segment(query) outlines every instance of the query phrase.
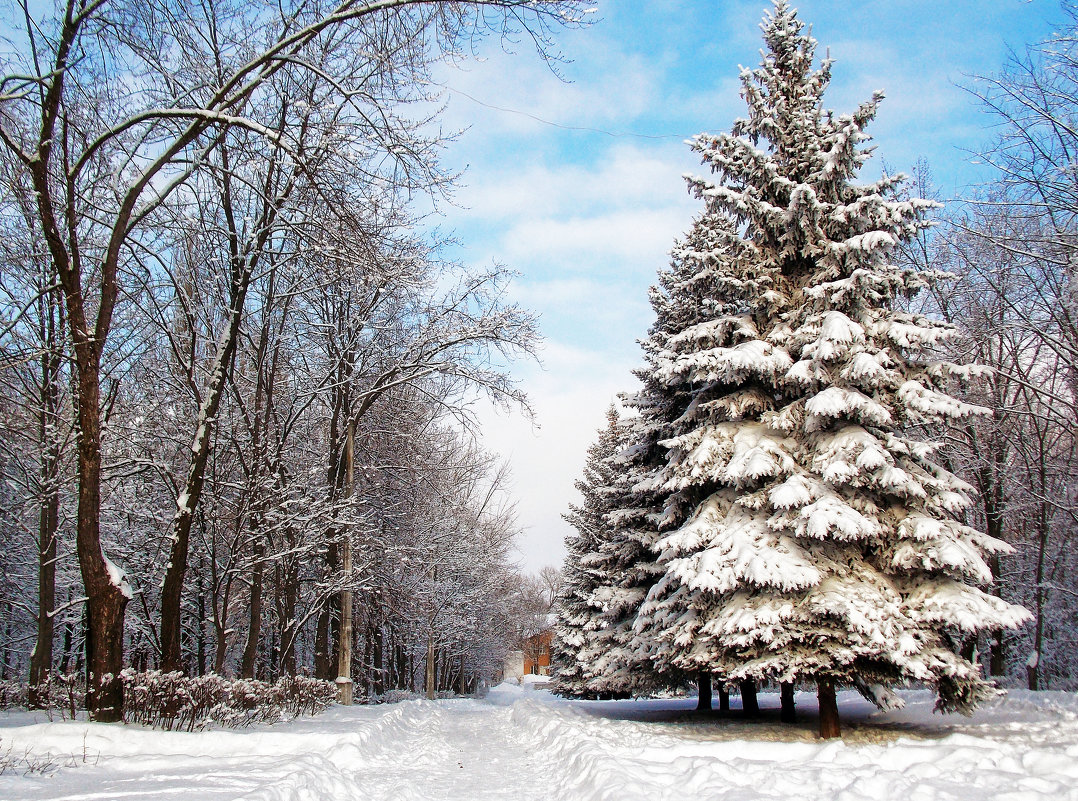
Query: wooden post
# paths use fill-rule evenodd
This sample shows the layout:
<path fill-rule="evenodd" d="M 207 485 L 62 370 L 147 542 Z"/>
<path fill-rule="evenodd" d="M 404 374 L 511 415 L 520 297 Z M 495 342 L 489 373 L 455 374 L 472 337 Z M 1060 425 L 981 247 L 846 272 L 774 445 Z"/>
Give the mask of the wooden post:
<path fill-rule="evenodd" d="M 341 593 L 341 612 L 338 655 L 338 675 L 336 679 L 339 703 L 343 705 L 353 705 L 353 681 L 351 677 L 352 645 L 352 592 L 350 586 L 352 578 L 352 556 L 350 527 L 345 526 L 341 541 L 341 553 L 342 575 L 344 583 Z M 349 421 L 344 455 L 346 472 L 345 498 L 351 498 L 354 480 L 354 421 Z"/>

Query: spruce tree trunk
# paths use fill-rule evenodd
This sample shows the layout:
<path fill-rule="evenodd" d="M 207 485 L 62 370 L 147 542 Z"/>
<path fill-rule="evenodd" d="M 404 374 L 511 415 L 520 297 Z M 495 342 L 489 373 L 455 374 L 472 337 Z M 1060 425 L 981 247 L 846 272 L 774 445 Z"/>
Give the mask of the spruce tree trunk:
<path fill-rule="evenodd" d="M 759 708 L 757 696 L 756 682 L 750 679 L 741 681 L 739 684 L 742 701 L 742 707 L 744 716 L 748 718 L 754 718 L 759 716 Z"/>
<path fill-rule="evenodd" d="M 780 688 L 781 709 L 780 714 L 780 720 L 784 723 L 796 723 L 796 717 L 794 695 L 794 686 L 792 682 L 782 682 Z"/>
<path fill-rule="evenodd" d="M 724 682 L 719 689 L 719 713 L 730 713 L 730 695 L 728 689 Z"/>
<path fill-rule="evenodd" d="M 697 712 L 708 712 L 712 711 L 712 682 L 710 673 L 702 670 L 697 676 L 698 697 Z"/>
<path fill-rule="evenodd" d="M 839 713 L 838 712 L 835 689 L 833 681 L 829 679 L 820 679 L 818 683 L 818 692 L 820 729 L 819 730 L 820 737 L 824 739 L 836 738 L 841 736 Z"/>

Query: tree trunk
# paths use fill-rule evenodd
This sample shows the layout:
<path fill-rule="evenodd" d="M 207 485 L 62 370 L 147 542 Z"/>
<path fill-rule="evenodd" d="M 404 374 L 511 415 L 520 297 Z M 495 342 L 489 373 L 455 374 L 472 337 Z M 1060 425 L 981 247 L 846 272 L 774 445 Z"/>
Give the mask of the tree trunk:
<path fill-rule="evenodd" d="M 702 671 L 697 674 L 698 702 L 696 709 L 697 712 L 708 712 L 712 711 L 712 681 L 710 673 L 706 671 Z"/>
<path fill-rule="evenodd" d="M 832 679 L 820 679 L 818 683 L 819 716 L 820 724 L 819 734 L 821 738 L 826 739 L 841 737 L 840 720 L 837 705 L 835 688 Z"/>
<path fill-rule="evenodd" d="M 190 449 L 192 456 L 184 486 L 177 498 L 172 524 L 169 560 L 162 589 L 160 634 L 162 653 L 162 671 L 182 670 L 181 630 L 182 626 L 182 593 L 187 567 L 193 518 L 202 493 L 212 440 L 212 427 L 226 384 L 227 369 L 236 341 L 246 285 L 234 303 L 226 341 L 220 343 L 215 367 L 207 394 L 199 411 L 196 432 Z"/>
<path fill-rule="evenodd" d="M 123 692 L 119 676 L 123 668 L 124 620 L 128 596 L 121 574 L 107 559 L 103 551 L 100 534 L 101 490 L 101 435 L 99 375 L 96 357 L 90 365 L 79 358 L 78 414 L 79 422 L 78 455 L 79 490 L 76 541 L 80 569 L 86 594 L 87 621 L 86 644 L 87 664 L 87 708 L 92 721 L 119 722 L 123 716 Z"/>
<path fill-rule="evenodd" d="M 59 477 L 54 475 L 48 479 L 46 495 L 42 502 L 39 520 L 38 557 L 38 598 L 37 637 L 30 664 L 28 704 L 32 708 L 44 708 L 48 703 L 43 685 L 47 683 L 53 660 L 54 624 L 57 546 L 59 519 L 59 495 L 55 488 L 55 482 Z"/>
<path fill-rule="evenodd" d="M 205 675 L 207 663 L 206 608 L 206 592 L 203 566 L 201 564 L 198 572 L 196 586 L 198 615 L 196 633 L 196 654 L 198 675 Z"/>
<path fill-rule="evenodd" d="M 456 693 L 462 696 L 466 694 L 466 686 L 467 682 L 466 677 L 466 662 L 464 654 L 462 653 L 459 659 L 459 671 L 456 684 Z"/>
<path fill-rule="evenodd" d="M 330 619 L 331 615 L 330 602 L 326 599 L 316 618 L 316 623 L 314 647 L 314 677 L 324 680 L 331 680 L 336 677 L 331 675 L 334 671 L 331 658 L 332 650 L 330 631 Z"/>
<path fill-rule="evenodd" d="M 1050 514 L 1047 502 L 1043 499 L 1047 497 L 1048 484 L 1044 466 L 1046 459 L 1042 456 L 1040 463 L 1040 484 L 1041 498 L 1038 517 L 1037 563 L 1035 577 L 1034 596 L 1035 600 L 1034 611 L 1034 650 L 1026 665 L 1028 690 L 1037 691 L 1041 689 L 1040 677 L 1042 673 L 1041 661 L 1043 657 L 1046 595 L 1044 587 L 1047 555 L 1050 533 Z"/>
<path fill-rule="evenodd" d="M 352 599 L 353 595 L 351 587 L 352 579 L 352 563 L 351 532 L 346 525 L 343 529 L 340 548 L 342 575 L 341 608 L 341 622 L 339 642 L 337 686 L 338 690 L 338 701 L 343 705 L 351 705 L 353 701 L 353 684 L 351 676 L 353 619 Z M 347 431 L 344 453 L 344 465 L 346 478 L 345 497 L 351 497 L 354 481 L 354 423 L 350 422 Z"/>
<path fill-rule="evenodd" d="M 334 658 L 336 653 L 334 624 L 339 606 L 339 593 L 331 593 L 323 602 L 316 621 L 314 667 L 316 678 L 331 681 L 336 677 L 337 664 Z M 325 579 L 330 582 L 336 574 L 339 563 L 337 537 L 330 533 L 326 557 Z"/>
<path fill-rule="evenodd" d="M 386 685 L 385 676 L 385 659 L 382 635 L 382 629 L 380 625 L 373 625 L 369 627 L 368 636 L 371 647 L 371 673 L 370 686 L 372 694 L 380 696 L 385 692 Z"/>
<path fill-rule="evenodd" d="M 296 642 L 298 635 L 296 615 L 298 603 L 299 582 L 298 565 L 294 559 L 290 559 L 283 569 L 283 578 L 281 618 L 281 640 L 282 646 L 280 664 L 281 675 L 295 676 L 297 672 L 296 659 Z"/>
<path fill-rule="evenodd" d="M 1006 651 L 1003 630 L 996 630 L 992 635 L 990 643 L 990 662 L 989 667 L 990 675 L 995 676 L 1004 676 L 1006 672 Z"/>
<path fill-rule="evenodd" d="M 985 532 L 988 536 L 1005 541 L 1004 513 L 1007 500 L 1004 490 L 1004 476 L 1007 470 L 1005 449 L 997 439 L 990 446 L 992 453 L 991 458 L 980 472 L 981 497 L 985 519 Z M 1006 659 L 1003 630 L 993 632 L 990 640 L 989 673 L 993 676 L 1003 676 L 1006 671 Z M 996 596 L 1000 594 L 1001 565 L 999 555 L 994 553 L 989 558 L 989 565 L 993 580 L 993 589 Z M 1004 402 L 997 396 L 994 417 L 995 424 L 999 426 Z"/>
<path fill-rule="evenodd" d="M 780 696 L 781 702 L 780 721 L 784 723 L 796 723 L 796 717 L 794 695 L 794 686 L 792 682 L 782 682 L 780 686 Z"/>
<path fill-rule="evenodd" d="M 719 713 L 730 713 L 730 697 L 729 690 L 724 682 L 719 688 Z"/>
<path fill-rule="evenodd" d="M 226 579 L 219 605 L 215 597 L 211 595 L 211 601 L 214 612 L 213 622 L 215 637 L 214 672 L 221 676 L 224 671 L 224 666 L 228 650 L 228 627 L 227 622 L 229 617 L 231 596 L 231 579 Z"/>
<path fill-rule="evenodd" d="M 436 681 L 435 668 L 435 660 L 436 656 L 433 631 L 428 636 L 425 669 L 425 689 L 427 700 L 433 700 L 436 694 L 435 679 Z"/>
<path fill-rule="evenodd" d="M 74 647 L 74 624 L 68 620 L 63 627 L 63 633 L 59 669 L 61 674 L 67 674 Z M 68 592 L 68 602 L 70 603 L 72 599 L 72 594 L 70 590 Z"/>
<path fill-rule="evenodd" d="M 264 545 L 261 531 L 256 530 L 254 534 L 254 550 L 253 557 L 255 561 L 252 578 L 250 610 L 250 621 L 244 651 L 242 656 L 240 673 L 243 678 L 254 678 L 261 630 L 263 595 L 262 589 L 264 566 Z"/>
<path fill-rule="evenodd" d="M 739 685 L 742 702 L 742 708 L 744 716 L 748 718 L 754 718 L 759 716 L 759 708 L 757 696 L 757 689 L 755 681 L 750 679 L 741 681 Z"/>
<path fill-rule="evenodd" d="M 58 328 L 62 328 L 62 304 L 55 290 L 43 296 L 40 335 L 46 350 L 41 359 L 41 386 L 38 439 L 41 450 L 38 540 L 38 593 L 37 636 L 30 664 L 28 702 L 30 708 L 43 708 L 49 704 L 42 685 L 47 683 L 53 660 L 54 623 L 57 549 L 60 505 L 59 483 L 60 479 L 60 447 L 58 430 L 60 405 L 60 374 L 62 354 L 57 340 Z"/>

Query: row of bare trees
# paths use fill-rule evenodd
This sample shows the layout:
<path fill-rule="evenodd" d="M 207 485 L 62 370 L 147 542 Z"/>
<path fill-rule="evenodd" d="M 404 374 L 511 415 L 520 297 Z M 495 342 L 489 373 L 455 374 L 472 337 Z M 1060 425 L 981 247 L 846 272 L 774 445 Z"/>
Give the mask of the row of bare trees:
<path fill-rule="evenodd" d="M 952 356 L 984 367 L 965 389 L 967 397 L 992 413 L 942 433 L 952 464 L 978 491 L 977 527 L 1016 546 L 1015 554 L 991 560 L 998 593 L 1032 611 L 1033 623 L 1015 632 L 999 633 L 977 644 L 989 673 L 1022 681 L 1031 689 L 1068 688 L 1078 683 L 1078 555 L 1074 547 L 1078 528 L 1078 248 L 1078 180 L 1074 169 L 1078 146 L 1078 18 L 1069 6 L 1070 22 L 1051 39 L 1013 58 L 1001 74 L 981 80 L 971 88 L 996 121 L 999 138 L 983 157 L 994 171 L 994 179 L 963 204 L 948 204 L 938 227 L 907 250 L 907 257 L 921 266 L 945 269 L 956 277 L 928 300 L 933 310 L 964 333 Z M 927 166 L 920 166 L 917 191 L 932 194 Z"/>
<path fill-rule="evenodd" d="M 14 670 L 33 627 L 32 684 L 73 661 L 87 669 L 91 717 L 110 721 L 122 717 L 121 669 L 125 664 L 274 675 L 307 667 L 331 679 L 336 673 L 340 597 L 355 592 L 355 660 L 368 659 L 370 689 L 384 688 L 387 674 L 415 684 L 415 642 L 424 642 L 424 658 L 463 685 L 492 663 L 507 584 L 511 514 L 502 501 L 504 482 L 485 456 L 456 432 L 477 391 L 510 404 L 524 400 L 502 369 L 507 357 L 534 352 L 533 318 L 503 301 L 504 270 L 473 273 L 441 262 L 408 209 L 415 194 L 442 196 L 450 181 L 436 160 L 444 141 L 424 111 L 434 107 L 425 89 L 431 64 L 484 36 L 525 34 L 548 56 L 552 26 L 576 21 L 575 0 L 338 0 L 334 2 L 167 3 L 154 0 L 68 0 L 53 13 L 22 2 L 23 31 L 0 81 L 0 226 L 0 348 L 3 414 L 0 603 L 3 670 Z M 350 574 L 341 571 L 341 548 L 356 554 Z"/>

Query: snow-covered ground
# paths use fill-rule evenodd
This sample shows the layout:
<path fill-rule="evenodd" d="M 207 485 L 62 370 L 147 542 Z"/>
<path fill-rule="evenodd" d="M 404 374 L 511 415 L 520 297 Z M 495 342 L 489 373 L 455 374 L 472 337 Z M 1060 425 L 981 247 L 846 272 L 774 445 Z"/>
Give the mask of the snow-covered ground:
<path fill-rule="evenodd" d="M 271 727 L 173 734 L 125 726 L 47 720 L 38 713 L 0 713 L 0 754 L 50 756 L 63 767 L 51 775 L 0 774 L 0 799 L 135 800 L 142 799 L 301 799 L 305 801 L 443 799 L 663 801 L 667 799 L 882 801 L 1078 799 L 1078 694 L 1014 692 L 970 718 L 934 715 L 927 693 L 909 693 L 906 709 L 880 715 L 854 694 L 839 697 L 847 735 L 843 741 L 817 741 L 812 695 L 798 695 L 801 726 L 789 727 L 776 723 L 777 696 L 761 695 L 765 716 L 760 722 L 695 717 L 691 699 L 614 702 L 565 702 L 540 689 L 501 685 L 484 700 L 411 701 L 372 707 L 335 708 L 320 716 Z"/>

